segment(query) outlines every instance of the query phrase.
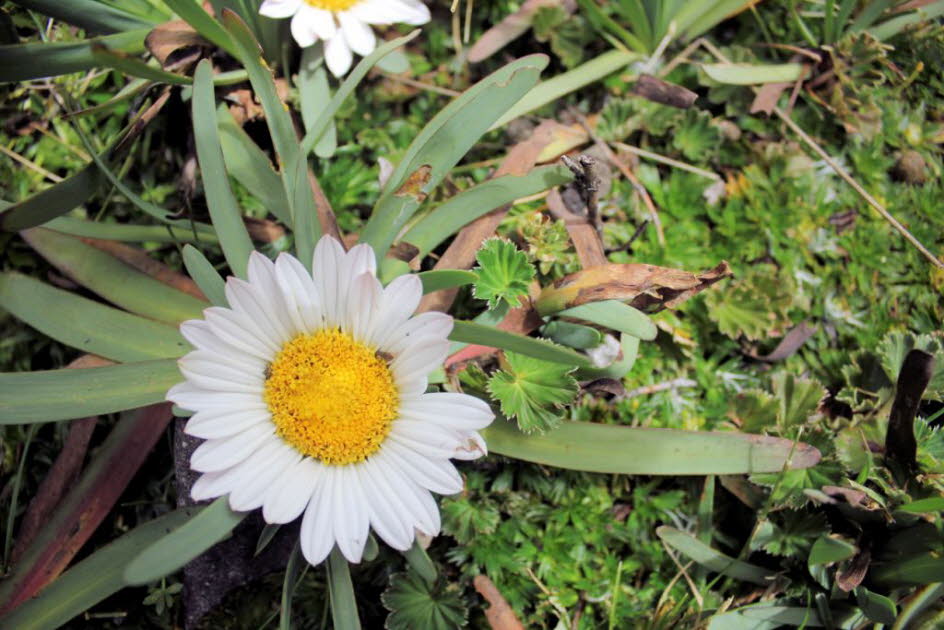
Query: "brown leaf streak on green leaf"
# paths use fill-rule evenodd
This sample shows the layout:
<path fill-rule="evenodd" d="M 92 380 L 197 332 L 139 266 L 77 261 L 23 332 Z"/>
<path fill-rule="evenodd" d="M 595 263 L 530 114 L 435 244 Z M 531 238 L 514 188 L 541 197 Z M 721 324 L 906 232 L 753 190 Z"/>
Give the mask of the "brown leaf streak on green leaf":
<path fill-rule="evenodd" d="M 413 172 L 394 194 L 396 197 L 411 197 L 419 203 L 423 202 L 426 198 L 428 194 L 422 190 L 429 182 L 431 177 L 432 169 L 431 165 L 427 164 L 423 164 L 417 170 Z"/>

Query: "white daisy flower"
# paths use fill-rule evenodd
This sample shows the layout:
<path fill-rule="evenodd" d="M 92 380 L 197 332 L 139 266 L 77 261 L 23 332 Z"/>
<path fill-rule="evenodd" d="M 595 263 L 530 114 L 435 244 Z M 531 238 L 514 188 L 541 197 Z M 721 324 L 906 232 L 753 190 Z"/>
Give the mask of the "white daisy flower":
<path fill-rule="evenodd" d="M 397 23 L 420 25 L 430 21 L 430 11 L 420 0 L 264 0 L 259 11 L 261 15 L 273 18 L 291 18 L 291 32 L 298 45 L 305 48 L 322 39 L 325 47 L 325 59 L 328 69 L 337 77 L 343 76 L 351 68 L 354 52 L 364 57 L 374 50 L 376 43 L 375 36 L 369 25 L 383 25 Z"/>
<path fill-rule="evenodd" d="M 267 523 L 289 523 L 304 513 L 300 532 L 302 553 L 311 564 L 319 564 L 336 545 L 350 562 L 360 562 L 370 527 L 393 549 L 408 550 L 417 531 L 434 537 L 440 530 L 440 514 L 431 492 L 446 495 L 459 493 L 464 483 L 449 458 L 473 459 L 487 452 L 479 431 L 495 417 L 487 404 L 476 397 L 455 393 L 427 393 L 427 375 L 445 361 L 453 318 L 437 311 L 412 316 L 422 296 L 421 281 L 414 275 L 399 276 L 384 289 L 376 277 L 375 254 L 368 245 L 358 245 L 346 253 L 335 239 L 325 236 L 316 244 L 311 275 L 295 257 L 282 253 L 275 263 L 255 252 L 248 264 L 248 282 L 230 276 L 225 287 L 230 308 L 212 307 L 204 310 L 205 319 L 183 322 L 181 332 L 196 349 L 178 361 L 185 381 L 171 388 L 166 399 L 195 412 L 186 425 L 186 433 L 206 440 L 192 454 L 191 467 L 202 474 L 191 489 L 195 501 L 228 495 L 232 510 L 247 511 L 261 507 Z"/>

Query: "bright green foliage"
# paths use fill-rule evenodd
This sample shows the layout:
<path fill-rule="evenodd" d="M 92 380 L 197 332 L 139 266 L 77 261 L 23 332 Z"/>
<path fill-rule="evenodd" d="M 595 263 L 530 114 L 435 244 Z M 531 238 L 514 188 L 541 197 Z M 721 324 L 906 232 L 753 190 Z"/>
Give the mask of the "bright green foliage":
<path fill-rule="evenodd" d="M 577 383 L 571 374 L 575 368 L 508 352 L 505 356 L 505 366 L 489 378 L 488 389 L 494 398 L 500 402 L 503 415 L 516 418 L 520 429 L 526 433 L 543 432 L 555 427 L 562 419 L 561 408 L 573 400 L 577 392 Z"/>
<path fill-rule="evenodd" d="M 448 630 L 466 626 L 468 613 L 459 589 L 453 584 L 448 584 L 440 579 L 431 585 L 416 573 L 410 571 L 391 575 L 388 588 L 381 596 L 383 604 L 390 612 L 385 627 L 389 630 L 411 630 L 417 628 L 428 628 L 432 630 Z"/>
<path fill-rule="evenodd" d="M 929 399 L 935 399 L 944 395 L 944 342 L 940 335 L 916 335 L 898 332 L 893 332 L 885 337 L 876 349 L 881 359 L 882 365 L 889 380 L 893 383 L 897 382 L 900 370 L 908 353 L 914 349 L 922 350 L 934 356 L 934 369 L 931 380 L 925 392 L 925 397 Z"/>
<path fill-rule="evenodd" d="M 723 333 L 734 338 L 743 336 L 749 339 L 762 339 L 772 335 L 781 336 L 788 324 L 787 313 L 793 302 L 794 285 L 790 279 L 770 265 L 759 265 L 748 269 L 741 277 L 708 293 L 706 299 L 709 315 Z"/>
<path fill-rule="evenodd" d="M 761 548 L 771 554 L 784 557 L 803 556 L 808 553 L 814 539 L 828 527 L 824 514 L 811 514 L 791 510 L 787 510 L 778 515 L 779 523 L 775 524 L 772 520 L 763 521 L 751 544 L 755 548 Z"/>
<path fill-rule="evenodd" d="M 706 112 L 693 108 L 687 110 L 687 114 L 672 136 L 673 145 L 688 160 L 695 162 L 702 162 L 707 155 L 717 149 L 721 141 L 721 134 L 717 126 L 712 123 L 710 115 Z"/>
<path fill-rule="evenodd" d="M 520 298 L 528 295 L 529 286 L 535 275 L 534 269 L 528 260 L 527 255 L 519 250 L 512 242 L 498 238 L 493 238 L 486 241 L 483 247 L 475 254 L 478 265 L 475 270 L 480 276 L 474 287 L 474 297 L 487 301 L 489 308 L 493 309 L 503 302 L 513 307 L 517 305 Z"/>
<path fill-rule="evenodd" d="M 535 37 L 539 42 L 549 42 L 552 50 L 560 59 L 563 65 L 568 68 L 572 68 L 583 61 L 587 45 L 594 35 L 585 22 L 580 16 L 571 16 L 561 6 L 545 6 L 539 8 L 533 18 L 532 25 Z"/>

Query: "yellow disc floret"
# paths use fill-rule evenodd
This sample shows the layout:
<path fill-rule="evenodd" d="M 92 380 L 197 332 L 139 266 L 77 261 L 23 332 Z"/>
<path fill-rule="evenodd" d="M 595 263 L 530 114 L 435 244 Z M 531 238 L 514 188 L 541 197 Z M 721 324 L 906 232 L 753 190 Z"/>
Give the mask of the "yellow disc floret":
<path fill-rule="evenodd" d="M 315 8 L 322 9 L 335 12 L 347 10 L 359 2 L 361 0 L 304 0 L 305 3 Z"/>
<path fill-rule="evenodd" d="M 398 411 L 399 397 L 391 372 L 385 360 L 370 348 L 337 329 L 325 329 L 313 334 L 299 335 L 284 345 L 268 368 L 264 397 L 279 435 L 303 454 L 317 459 L 325 464 L 342 465 L 359 462 L 376 452 L 387 435 Z"/>

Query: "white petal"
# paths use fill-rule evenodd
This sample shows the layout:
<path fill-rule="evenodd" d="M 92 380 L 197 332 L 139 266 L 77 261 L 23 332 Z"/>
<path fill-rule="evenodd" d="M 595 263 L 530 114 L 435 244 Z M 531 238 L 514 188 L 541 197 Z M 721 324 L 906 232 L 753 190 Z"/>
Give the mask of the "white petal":
<path fill-rule="evenodd" d="M 216 409 L 199 411 L 188 419 L 184 431 L 189 435 L 205 439 L 217 439 L 227 437 L 241 432 L 256 424 L 271 422 L 271 414 L 263 403 L 255 406 L 243 409 Z"/>
<path fill-rule="evenodd" d="M 404 274 L 392 280 L 384 290 L 377 307 L 377 316 L 370 332 L 369 343 L 377 347 L 382 346 L 391 333 L 406 322 L 416 309 L 422 296 L 422 281 L 414 274 Z"/>
<path fill-rule="evenodd" d="M 460 445 L 461 433 L 446 427 L 439 426 L 431 423 L 398 419 L 391 426 L 390 435 L 418 442 L 432 450 L 428 452 L 445 453 L 448 458 L 456 447 Z"/>
<path fill-rule="evenodd" d="M 453 459 L 469 461 L 488 455 L 487 445 L 484 439 L 479 433 L 473 431 L 463 435 L 459 446 L 453 455 Z"/>
<path fill-rule="evenodd" d="M 191 457 L 191 468 L 199 472 L 209 472 L 220 471 L 231 467 L 246 459 L 264 444 L 271 441 L 281 439 L 274 436 L 274 425 L 268 424 L 258 424 L 239 434 L 222 439 L 208 440 L 196 448 Z"/>
<path fill-rule="evenodd" d="M 340 78 L 345 75 L 352 65 L 353 57 L 352 52 L 344 37 L 334 37 L 327 41 L 325 48 L 325 61 L 328 68 L 333 75 Z"/>
<path fill-rule="evenodd" d="M 266 305 L 267 300 L 262 293 L 247 282 L 235 277 L 228 277 L 225 289 L 227 298 L 234 311 L 243 313 L 259 332 L 279 347 L 294 336 L 279 316 L 274 315 L 270 307 Z"/>
<path fill-rule="evenodd" d="M 392 499 L 395 503 L 399 503 L 400 518 L 412 528 L 419 525 L 423 532 L 431 534 L 438 532 L 437 518 L 431 518 L 418 497 L 420 493 L 428 493 L 428 491 L 417 486 L 406 476 L 390 464 L 389 460 L 382 451 L 373 459 L 375 464 L 393 489 Z"/>
<path fill-rule="evenodd" d="M 461 431 L 478 430 L 487 426 L 494 420 L 494 414 L 489 406 L 479 398 L 465 394 L 438 392 L 423 394 L 416 398 L 401 398 L 399 414 L 402 418 L 429 422 Z"/>
<path fill-rule="evenodd" d="M 203 475 L 197 480 L 191 490 L 192 499 L 199 501 L 224 495 L 247 483 L 260 473 L 259 462 L 253 458 L 248 458 L 224 470 L 210 472 Z"/>
<path fill-rule="evenodd" d="M 300 331 L 310 332 L 321 328 L 324 324 L 320 305 L 321 300 L 309 274 L 302 264 L 294 257 L 286 253 L 281 253 L 276 262 L 276 274 L 291 317 Z"/>
<path fill-rule="evenodd" d="M 333 326 L 340 324 L 339 317 L 341 312 L 336 309 L 339 301 L 338 288 L 341 263 L 345 255 L 343 248 L 339 242 L 329 235 L 324 235 L 316 245 L 313 260 L 312 278 L 316 289 L 322 300 L 322 306 L 326 324 Z"/>
<path fill-rule="evenodd" d="M 311 499 L 305 511 L 300 531 L 301 548 L 304 556 L 310 564 L 315 565 L 321 563 L 330 552 L 335 542 L 332 526 L 333 522 L 330 514 L 333 486 L 333 477 L 336 467 L 327 466 L 324 473 L 319 479 Z"/>
<path fill-rule="evenodd" d="M 281 440 L 277 440 L 267 444 L 251 456 L 250 460 L 257 473 L 235 488 L 230 494 L 229 502 L 232 509 L 238 511 L 248 511 L 261 507 L 267 495 L 277 491 L 273 484 L 283 471 L 294 466 L 303 457 L 293 447 Z"/>
<path fill-rule="evenodd" d="M 363 21 L 369 24 L 381 24 L 404 23 L 414 25 L 424 24 L 430 20 L 430 14 L 428 8 L 420 2 L 414 2 L 407 0 L 366 0 L 353 6 L 349 11 Z"/>
<path fill-rule="evenodd" d="M 258 405 L 262 400 L 259 394 L 225 392 L 203 389 L 187 381 L 174 386 L 167 392 L 166 399 L 184 408 L 193 411 L 198 411 L 206 409 L 223 410 L 237 410 Z"/>
<path fill-rule="evenodd" d="M 278 280 L 275 265 L 270 259 L 255 250 L 250 256 L 248 267 L 248 278 L 258 304 L 272 322 L 276 324 L 281 330 L 287 333 L 288 338 L 294 337 L 300 331 L 289 316 L 286 302 Z"/>
<path fill-rule="evenodd" d="M 259 10 L 260 15 L 272 18 L 286 18 L 294 15 L 302 3 L 302 0 L 264 0 Z"/>
<path fill-rule="evenodd" d="M 339 12 L 337 15 L 344 37 L 352 51 L 362 56 L 367 56 L 374 50 L 376 43 L 375 35 L 370 27 L 349 12 Z"/>
<path fill-rule="evenodd" d="M 395 355 L 403 352 L 420 338 L 427 337 L 437 337 L 446 340 L 452 330 L 453 322 L 452 316 L 439 312 L 425 312 L 410 319 L 392 331 L 381 347 L 386 351 Z"/>
<path fill-rule="evenodd" d="M 199 350 L 189 353 L 177 361 L 183 375 L 199 386 L 226 391 L 260 391 L 264 381 L 264 375 L 265 363 L 257 360 L 253 362 L 240 360 L 229 362 L 207 351 Z M 246 386 L 238 389 L 210 387 L 191 375 L 206 379 L 226 381 Z"/>
<path fill-rule="evenodd" d="M 382 294 L 382 288 L 379 281 L 370 273 L 361 273 L 352 283 L 347 303 L 347 324 L 344 328 L 358 341 L 367 342 L 368 338 L 367 334 L 377 313 L 377 304 Z"/>
<path fill-rule="evenodd" d="M 448 442 L 444 440 L 442 445 L 436 446 L 428 443 L 428 440 L 418 439 L 413 435 L 404 435 L 406 430 L 397 431 L 392 430 L 387 439 L 396 442 L 402 446 L 422 456 L 433 458 L 448 459 L 453 456 L 458 440 L 458 436 L 455 436 L 453 441 Z"/>
<path fill-rule="evenodd" d="M 444 458 L 430 458 L 419 454 L 397 443 L 391 441 L 384 444 L 384 450 L 389 452 L 391 460 L 415 483 L 429 490 L 442 495 L 451 495 L 460 492 L 463 486 L 463 480 L 453 464 Z"/>
<path fill-rule="evenodd" d="M 357 475 L 351 466 L 338 468 L 334 478 L 333 506 L 334 532 L 338 548 L 349 562 L 360 563 L 369 531 L 369 517 L 366 500 Z"/>
<path fill-rule="evenodd" d="M 398 385 L 418 376 L 425 376 L 442 365 L 448 353 L 451 343 L 447 340 L 436 338 L 431 338 L 410 348 L 395 358 L 390 365 L 394 378 Z"/>
<path fill-rule="evenodd" d="M 274 490 L 267 496 L 263 505 L 263 517 L 266 522 L 282 524 L 291 522 L 300 516 L 308 504 L 313 494 L 320 475 L 324 473 L 324 466 L 310 458 L 306 457 L 284 471 L 274 484 Z"/>
<path fill-rule="evenodd" d="M 267 335 L 262 334 L 259 328 L 252 323 L 246 315 L 221 307 L 212 307 L 204 310 L 204 316 L 213 333 L 225 342 L 247 353 L 269 362 L 280 349 L 281 345 Z"/>
<path fill-rule="evenodd" d="M 329 40 L 336 34 L 336 28 L 332 14 L 328 11 L 302 3 L 292 19 L 291 26 L 291 34 L 301 48 L 307 47 L 312 45 L 319 39 Z"/>
<path fill-rule="evenodd" d="M 372 458 L 364 463 L 357 466 L 357 471 L 360 477 L 365 494 L 370 515 L 370 523 L 375 532 L 391 547 L 403 551 L 411 546 L 414 534 L 412 527 L 412 520 L 401 514 L 400 504 L 393 495 L 394 491 Z"/>
<path fill-rule="evenodd" d="M 247 354 L 236 347 L 226 342 L 214 333 L 208 323 L 204 320 L 191 320 L 183 322 L 180 326 L 180 331 L 190 344 L 198 349 L 208 351 L 229 362 L 243 362 L 253 365 L 265 365 L 265 361 L 255 356 Z"/>

